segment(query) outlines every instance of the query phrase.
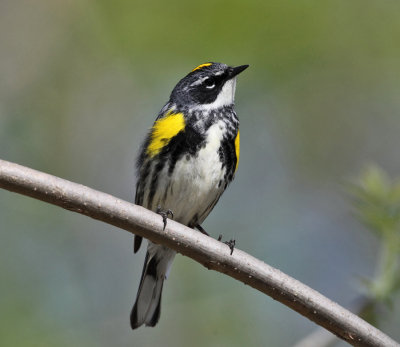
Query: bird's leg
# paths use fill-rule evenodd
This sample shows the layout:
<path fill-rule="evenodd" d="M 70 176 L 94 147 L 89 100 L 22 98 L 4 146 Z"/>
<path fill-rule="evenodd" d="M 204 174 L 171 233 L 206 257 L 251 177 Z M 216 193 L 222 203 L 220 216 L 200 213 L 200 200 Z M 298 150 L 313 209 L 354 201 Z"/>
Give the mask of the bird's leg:
<path fill-rule="evenodd" d="M 222 235 L 220 234 L 218 238 L 218 241 L 222 242 L 227 245 L 230 249 L 230 255 L 234 254 L 233 253 L 234 247 L 235 249 L 236 240 L 234 239 L 232 239 L 228 241 L 222 241 Z"/>
<path fill-rule="evenodd" d="M 172 220 L 174 217 L 173 213 L 170 209 L 164 210 L 162 210 L 161 206 L 158 206 L 156 212 L 156 213 L 161 215 L 163 219 L 163 225 L 164 223 L 163 230 L 165 230 L 167 223 L 167 219 L 169 216 Z"/>
<path fill-rule="evenodd" d="M 235 239 L 232 239 L 228 241 L 222 241 L 222 235 L 220 234 L 218 238 L 218 241 L 222 242 L 227 245 L 230 249 L 230 255 L 232 255 L 235 247 L 236 241 Z M 203 228 L 200 224 L 196 224 L 195 227 L 202 233 L 208 236 L 210 236 Z"/>
<path fill-rule="evenodd" d="M 195 227 L 202 233 L 207 236 L 210 236 L 204 229 L 200 224 L 195 225 Z"/>
<path fill-rule="evenodd" d="M 235 239 L 232 239 L 228 241 L 223 242 L 229 247 L 231 252 L 230 251 L 230 255 L 232 255 L 235 247 L 236 241 Z"/>

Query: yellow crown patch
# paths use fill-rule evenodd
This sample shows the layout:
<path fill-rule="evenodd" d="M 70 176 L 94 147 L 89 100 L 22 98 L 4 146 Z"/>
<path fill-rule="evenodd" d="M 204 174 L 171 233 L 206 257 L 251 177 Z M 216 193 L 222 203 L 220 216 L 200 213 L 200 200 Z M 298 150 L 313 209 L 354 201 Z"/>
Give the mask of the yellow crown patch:
<path fill-rule="evenodd" d="M 203 68 L 209 66 L 213 65 L 211 64 L 213 63 L 205 63 L 203 64 L 202 64 L 193 69 L 192 72 Z"/>

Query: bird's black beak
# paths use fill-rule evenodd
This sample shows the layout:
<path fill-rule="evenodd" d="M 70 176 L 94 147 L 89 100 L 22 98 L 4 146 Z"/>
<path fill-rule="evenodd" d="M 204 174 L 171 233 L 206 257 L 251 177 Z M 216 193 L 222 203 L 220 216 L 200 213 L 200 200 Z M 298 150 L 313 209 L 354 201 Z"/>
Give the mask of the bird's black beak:
<path fill-rule="evenodd" d="M 232 68 L 230 75 L 230 78 L 232 78 L 236 76 L 250 66 L 248 65 L 243 65 L 239 66 Z"/>

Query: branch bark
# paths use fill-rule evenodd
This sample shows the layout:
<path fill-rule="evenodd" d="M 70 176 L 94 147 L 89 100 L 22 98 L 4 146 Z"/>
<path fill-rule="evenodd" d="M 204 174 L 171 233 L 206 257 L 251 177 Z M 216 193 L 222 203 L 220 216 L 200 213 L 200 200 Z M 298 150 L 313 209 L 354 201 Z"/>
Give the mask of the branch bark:
<path fill-rule="evenodd" d="M 110 224 L 146 238 L 154 242 L 165 245 L 184 255 L 189 257 L 208 268 L 225 274 L 266 294 L 296 311 L 354 346 L 400 346 L 399 344 L 386 335 L 363 320 L 322 295 L 316 291 L 276 269 L 238 249 L 231 255 L 228 246 L 176 222 L 169 220 L 165 230 L 160 216 L 144 208 L 122 200 L 102 192 L 66 180 L 6 161 L 0 160 L 0 187 L 8 190 L 38 199 Z"/>

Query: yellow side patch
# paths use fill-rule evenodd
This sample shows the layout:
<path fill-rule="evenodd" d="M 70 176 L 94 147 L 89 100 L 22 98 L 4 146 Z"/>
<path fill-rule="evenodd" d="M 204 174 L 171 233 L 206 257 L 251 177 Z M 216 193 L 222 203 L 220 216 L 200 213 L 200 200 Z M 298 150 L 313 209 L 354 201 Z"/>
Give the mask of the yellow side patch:
<path fill-rule="evenodd" d="M 212 65 L 212 63 L 205 63 L 203 64 L 202 64 L 193 69 L 192 72 L 203 68 L 204 67 L 206 67 Z"/>
<path fill-rule="evenodd" d="M 237 159 L 236 167 L 235 168 L 235 173 L 238 167 L 240 154 L 240 133 L 239 129 L 238 132 L 234 142 L 235 146 L 235 150 Z"/>
<path fill-rule="evenodd" d="M 159 153 L 171 140 L 175 136 L 181 131 L 185 129 L 185 124 L 184 115 L 181 113 L 168 113 L 166 117 L 160 119 L 155 122 L 152 128 L 150 144 L 148 145 L 146 153 L 151 157 L 153 157 Z"/>

